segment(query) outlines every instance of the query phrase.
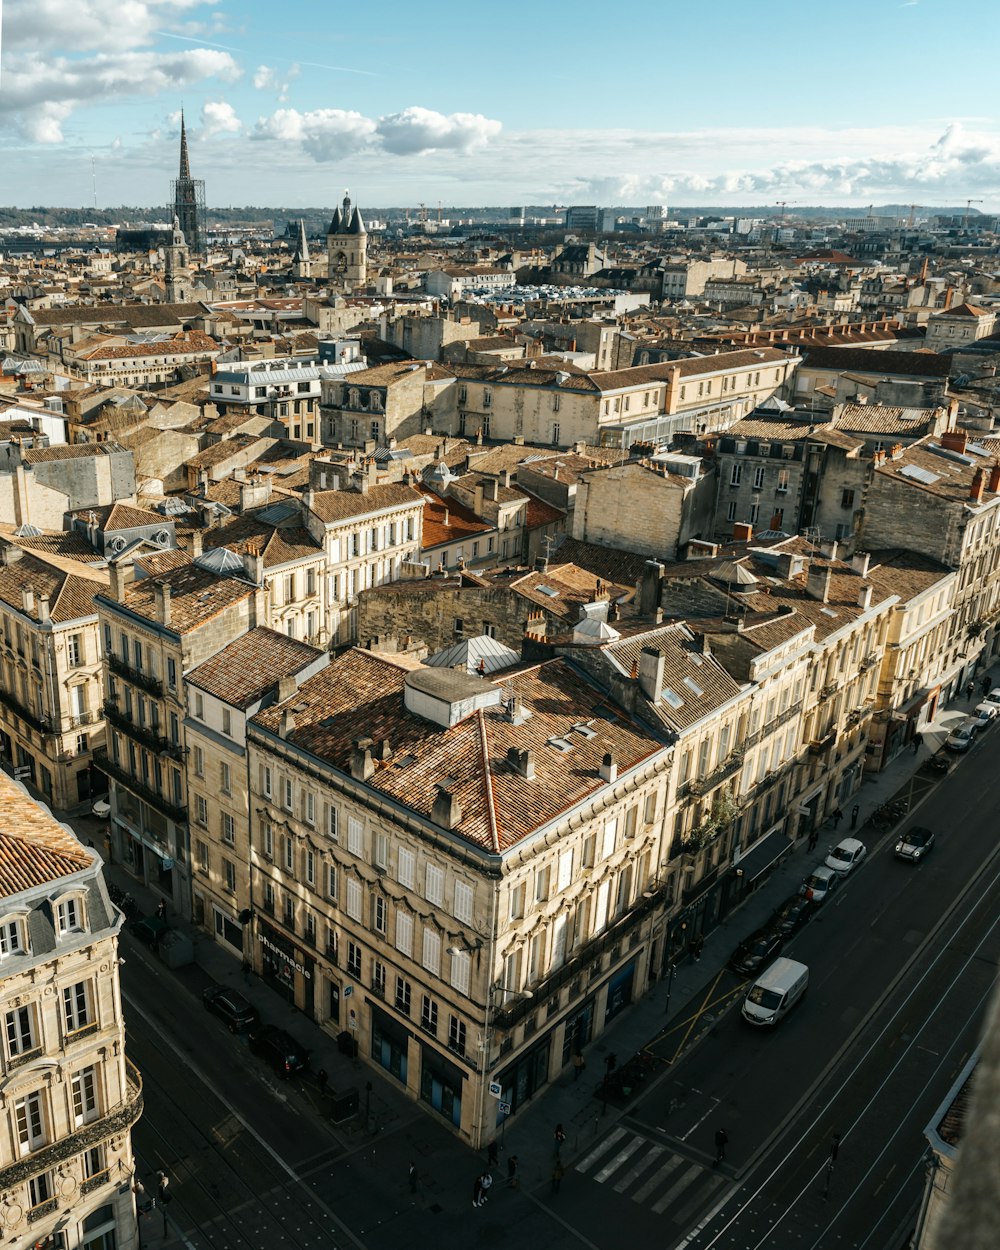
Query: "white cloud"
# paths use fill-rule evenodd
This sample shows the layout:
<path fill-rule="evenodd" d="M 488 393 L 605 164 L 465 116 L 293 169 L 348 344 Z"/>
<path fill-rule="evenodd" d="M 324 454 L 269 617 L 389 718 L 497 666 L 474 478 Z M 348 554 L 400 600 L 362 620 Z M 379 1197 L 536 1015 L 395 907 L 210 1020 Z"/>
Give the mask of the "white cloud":
<path fill-rule="evenodd" d="M 221 134 L 238 134 L 242 129 L 242 124 L 233 107 L 229 102 L 221 101 L 206 101 L 201 111 L 201 123 L 200 138 L 211 138 Z"/>
<path fill-rule="evenodd" d="M 212 78 L 233 83 L 242 73 L 231 55 L 207 47 L 166 53 L 127 51 L 75 59 L 46 57 L 38 53 L 25 53 L 4 69 L 3 90 L 0 94 L 0 120 L 9 117 L 24 136 L 37 142 L 56 143 L 63 139 L 62 124 L 76 107 L 89 102 L 106 103 L 134 95 L 155 96 L 166 90 L 174 92 Z"/>
<path fill-rule="evenodd" d="M 287 100 L 292 81 L 300 75 L 300 65 L 293 62 L 281 76 L 276 69 L 265 65 L 259 65 L 252 78 L 253 86 L 258 90 L 274 91 L 277 95 L 279 100 L 283 102 Z"/>
<path fill-rule="evenodd" d="M 79 51 L 95 49 L 120 51 L 148 44 L 159 28 L 200 7 L 207 7 L 206 0 L 6 0 L 3 10 L 5 42 L 9 48 L 17 46 L 19 50 L 70 48 Z"/>
<path fill-rule="evenodd" d="M 438 149 L 466 151 L 483 146 L 500 134 L 502 127 L 499 121 L 491 120 L 480 114 L 457 113 L 446 116 L 434 111 L 419 107 L 410 107 L 399 112 L 379 119 L 377 130 L 383 146 L 388 151 L 398 155 L 406 155 Z"/>
<path fill-rule="evenodd" d="M 385 151 L 402 157 L 440 149 L 464 152 L 483 146 L 500 133 L 501 123 L 476 114 L 459 113 L 446 116 L 420 107 L 410 107 L 401 112 L 374 120 L 356 112 L 336 109 L 321 109 L 303 113 L 293 108 L 280 109 L 268 117 L 260 118 L 253 133 L 253 138 L 301 144 L 304 150 L 317 162 L 329 161 L 367 149 Z"/>

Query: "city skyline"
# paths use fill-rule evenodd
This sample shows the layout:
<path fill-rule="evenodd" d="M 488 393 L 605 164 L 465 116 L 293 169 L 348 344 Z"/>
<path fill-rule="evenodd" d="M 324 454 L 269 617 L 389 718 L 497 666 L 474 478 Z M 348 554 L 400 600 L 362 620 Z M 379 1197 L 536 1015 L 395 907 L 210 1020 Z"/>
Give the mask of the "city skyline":
<path fill-rule="evenodd" d="M 135 0 L 124 8 L 104 0 L 7 0 L 2 9 L 0 134 L 11 170 L 7 203 L 69 205 L 163 204 L 176 161 L 181 106 L 186 111 L 193 177 L 206 179 L 210 205 L 280 202 L 290 208 L 335 202 L 348 184 L 366 205 L 559 203 L 760 205 L 962 204 L 972 198 L 984 212 L 1000 210 L 1000 126 L 996 84 L 985 78 L 971 86 L 945 76 L 997 17 L 983 0 L 963 5 L 962 23 L 942 24 L 944 5 L 933 0 L 850 2 L 840 8 L 835 31 L 783 0 L 769 10 L 768 24 L 731 2 L 716 6 L 710 17 L 677 5 L 640 5 L 616 25 L 595 5 L 508 8 L 501 23 L 484 11 L 432 4 L 418 13 L 394 2 L 383 6 L 377 27 L 357 7 L 289 0 L 279 25 L 258 0 L 210 5 L 201 0 Z"/>

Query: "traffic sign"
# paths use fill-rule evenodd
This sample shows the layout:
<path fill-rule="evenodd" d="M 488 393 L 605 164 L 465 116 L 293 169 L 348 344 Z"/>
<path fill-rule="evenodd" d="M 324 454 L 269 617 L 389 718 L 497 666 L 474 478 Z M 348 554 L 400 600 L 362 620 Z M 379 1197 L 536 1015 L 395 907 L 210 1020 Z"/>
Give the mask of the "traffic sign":
<path fill-rule="evenodd" d="M 511 1110 L 511 1104 L 506 1102 L 500 1101 L 498 1108 L 500 1113 L 504 1115 L 509 1115 Z"/>
<path fill-rule="evenodd" d="M 17 766 L 13 771 L 14 779 L 20 781 L 30 776 L 31 770 L 29 766 Z"/>
<path fill-rule="evenodd" d="M 344 986 L 343 992 L 343 996 L 346 998 L 350 997 L 353 993 L 353 986 L 349 984 Z"/>
<path fill-rule="evenodd" d="M 489 1093 L 493 1096 L 498 1099 L 502 1096 L 502 1085 L 498 1082 L 492 1080 L 489 1084 Z"/>

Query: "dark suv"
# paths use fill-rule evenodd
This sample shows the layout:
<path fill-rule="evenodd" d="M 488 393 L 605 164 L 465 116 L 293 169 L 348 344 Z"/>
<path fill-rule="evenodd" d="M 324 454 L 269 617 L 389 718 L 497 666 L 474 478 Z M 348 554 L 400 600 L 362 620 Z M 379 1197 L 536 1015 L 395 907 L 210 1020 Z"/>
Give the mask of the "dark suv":
<path fill-rule="evenodd" d="M 286 1077 L 290 1074 L 304 1071 L 308 1066 L 308 1051 L 285 1031 L 275 1026 L 261 1026 L 251 1031 L 249 1040 L 251 1051 L 265 1060 L 279 1076 Z"/>
<path fill-rule="evenodd" d="M 213 985 L 203 991 L 203 1004 L 207 1010 L 219 1017 L 227 1026 L 233 1034 L 244 1028 L 252 1028 L 260 1024 L 259 1011 L 239 992 L 220 985 Z"/>
<path fill-rule="evenodd" d="M 761 930 L 751 935 L 737 947 L 729 961 L 729 968 L 739 973 L 754 973 L 779 953 L 784 941 L 783 935 L 775 931 Z"/>

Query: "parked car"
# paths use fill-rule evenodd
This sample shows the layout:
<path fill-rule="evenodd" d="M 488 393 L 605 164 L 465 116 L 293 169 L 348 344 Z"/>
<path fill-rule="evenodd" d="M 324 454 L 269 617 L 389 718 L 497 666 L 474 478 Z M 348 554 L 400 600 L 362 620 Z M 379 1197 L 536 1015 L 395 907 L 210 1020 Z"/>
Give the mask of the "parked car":
<path fill-rule="evenodd" d="M 977 731 L 988 728 L 1000 714 L 1000 704 L 984 701 L 975 707 L 971 718 L 977 722 Z"/>
<path fill-rule="evenodd" d="M 945 747 L 951 750 L 962 752 L 967 751 L 972 744 L 979 724 L 973 719 L 969 718 L 956 727 L 945 739 Z"/>
<path fill-rule="evenodd" d="M 926 856 L 933 848 L 935 844 L 935 833 L 924 826 L 914 826 L 901 835 L 895 846 L 894 852 L 896 857 L 914 862 L 918 862 Z"/>
<path fill-rule="evenodd" d="M 826 901 L 841 879 L 838 873 L 824 864 L 820 864 L 813 870 L 800 887 L 800 893 L 814 904 L 820 904 Z"/>
<path fill-rule="evenodd" d="M 784 902 L 774 913 L 768 927 L 780 933 L 786 938 L 790 936 L 805 924 L 812 916 L 814 909 L 812 902 L 806 897 L 796 894 Z"/>
<path fill-rule="evenodd" d="M 170 930 L 166 920 L 154 915 L 146 917 L 140 917 L 131 924 L 130 931 L 138 940 L 152 949 L 157 948 L 163 935 Z"/>
<path fill-rule="evenodd" d="M 287 1032 L 275 1026 L 258 1026 L 250 1032 L 249 1041 L 251 1051 L 265 1060 L 279 1076 L 286 1077 L 290 1074 L 304 1071 L 308 1066 L 308 1051 L 303 1047 Z"/>
<path fill-rule="evenodd" d="M 736 948 L 728 963 L 729 968 L 740 973 L 755 973 L 779 953 L 784 942 L 784 936 L 776 930 L 763 929 L 752 934 Z"/>
<path fill-rule="evenodd" d="M 985 697 L 988 702 L 1000 704 L 1000 687 L 991 690 Z"/>
<path fill-rule="evenodd" d="M 110 815 L 111 809 L 107 794 L 94 800 L 91 809 L 91 813 L 96 817 L 100 819 L 108 819 Z"/>
<path fill-rule="evenodd" d="M 824 862 L 827 867 L 832 869 L 842 876 L 847 876 L 865 857 L 867 853 L 867 846 L 856 838 L 846 838 L 830 849 Z"/>
<path fill-rule="evenodd" d="M 260 1024 L 260 1016 L 256 1007 L 237 991 L 221 985 L 212 985 L 205 989 L 202 996 L 203 1004 L 208 1011 L 217 1016 L 224 1022 L 233 1034 L 244 1028 L 252 1028 Z"/>

